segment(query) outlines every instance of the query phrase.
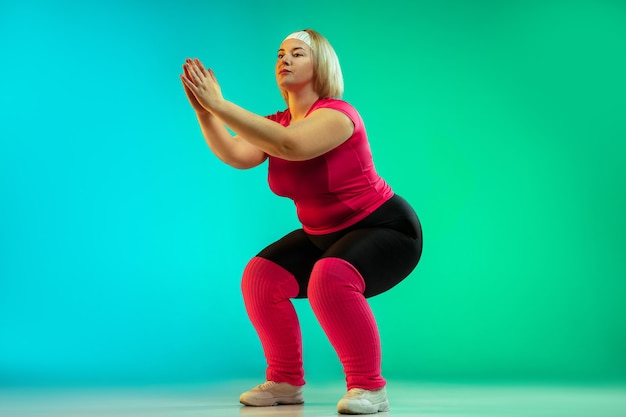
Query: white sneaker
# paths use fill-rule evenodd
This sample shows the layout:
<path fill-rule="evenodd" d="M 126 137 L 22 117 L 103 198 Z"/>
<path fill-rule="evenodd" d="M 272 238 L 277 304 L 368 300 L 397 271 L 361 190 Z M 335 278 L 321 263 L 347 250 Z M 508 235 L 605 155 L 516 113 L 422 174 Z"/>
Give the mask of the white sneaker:
<path fill-rule="evenodd" d="M 379 412 L 389 411 L 389 404 L 387 398 L 386 388 L 384 386 L 382 389 L 371 391 L 358 388 L 350 389 L 346 395 L 338 402 L 337 407 L 338 414 L 373 414 Z"/>
<path fill-rule="evenodd" d="M 250 390 L 241 394 L 240 399 L 240 403 L 250 406 L 272 406 L 278 404 L 300 404 L 304 403 L 302 392 L 303 386 L 296 386 L 286 383 L 277 383 L 273 381 L 267 381 Z"/>

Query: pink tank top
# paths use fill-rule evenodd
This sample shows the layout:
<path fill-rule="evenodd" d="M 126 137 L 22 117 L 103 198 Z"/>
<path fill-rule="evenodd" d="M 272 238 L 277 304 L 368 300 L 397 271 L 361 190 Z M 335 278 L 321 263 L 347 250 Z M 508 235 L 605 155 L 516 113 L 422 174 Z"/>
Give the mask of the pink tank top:
<path fill-rule="evenodd" d="M 323 98 L 314 103 L 307 115 L 319 108 L 328 108 L 340 111 L 351 119 L 355 127 L 352 136 L 340 145 L 321 156 L 305 161 L 290 161 L 270 156 L 268 178 L 270 189 L 277 195 L 287 197 L 294 201 L 298 218 L 302 224 L 304 231 L 310 234 L 327 234 L 346 228 L 365 218 L 394 195 L 392 189 L 376 172 L 364 124 L 358 112 L 347 102 L 330 98 Z M 266 117 L 284 126 L 290 125 L 291 117 L 289 109 Z"/>

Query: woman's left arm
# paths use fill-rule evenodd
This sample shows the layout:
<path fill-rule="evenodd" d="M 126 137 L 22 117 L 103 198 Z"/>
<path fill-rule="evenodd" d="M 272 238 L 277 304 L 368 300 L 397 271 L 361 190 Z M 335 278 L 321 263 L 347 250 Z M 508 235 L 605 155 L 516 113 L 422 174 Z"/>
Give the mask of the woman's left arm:
<path fill-rule="evenodd" d="M 321 108 L 312 112 L 304 119 L 293 123 L 286 127 L 248 111 L 223 98 L 219 85 L 212 70 L 206 70 L 200 61 L 196 59 L 187 61 L 192 79 L 183 76 L 183 81 L 191 90 L 202 105 L 231 129 L 240 137 L 270 155 L 283 159 L 296 161 L 311 159 L 321 155 L 338 146 L 352 135 L 354 126 L 349 117 L 337 110 Z"/>

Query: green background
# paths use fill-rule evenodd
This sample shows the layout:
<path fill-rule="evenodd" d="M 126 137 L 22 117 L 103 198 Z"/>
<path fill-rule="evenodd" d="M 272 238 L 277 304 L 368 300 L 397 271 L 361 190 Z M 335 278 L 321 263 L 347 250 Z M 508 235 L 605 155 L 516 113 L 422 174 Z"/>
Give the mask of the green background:
<path fill-rule="evenodd" d="M 214 69 L 227 99 L 264 116 L 285 108 L 273 75 L 276 49 L 286 34 L 309 26 L 327 36 L 339 54 L 346 82 L 345 98 L 359 110 L 365 120 L 379 173 L 416 208 L 424 227 L 425 246 L 422 261 L 410 277 L 393 290 L 371 300 L 382 333 L 385 375 L 388 379 L 459 380 L 626 381 L 626 4 L 622 1 L 399 1 L 375 2 L 189 1 L 1 1 L 0 8 L 0 379 L 2 385 L 57 384 L 122 384 L 264 378 L 264 357 L 245 312 L 239 290 L 240 275 L 247 260 L 266 245 L 298 226 L 292 202 L 272 195 L 266 184 L 266 165 L 243 172 L 222 165 L 207 149 L 178 78 L 184 58 L 197 56 Z M 340 364 L 304 299 L 295 302 L 301 316 L 308 380 L 342 380 Z"/>

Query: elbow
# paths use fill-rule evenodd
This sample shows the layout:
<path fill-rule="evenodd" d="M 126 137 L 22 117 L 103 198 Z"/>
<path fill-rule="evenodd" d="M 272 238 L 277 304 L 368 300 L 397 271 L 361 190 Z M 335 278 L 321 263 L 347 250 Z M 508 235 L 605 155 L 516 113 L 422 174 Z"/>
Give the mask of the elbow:
<path fill-rule="evenodd" d="M 295 138 L 288 137 L 280 141 L 275 145 L 273 151 L 272 149 L 271 155 L 278 158 L 290 161 L 300 161 L 310 159 L 303 151 L 302 146 L 298 146 L 302 143 Z"/>
<path fill-rule="evenodd" d="M 230 166 L 236 169 L 241 170 L 251 169 L 260 165 L 267 159 L 267 154 L 263 154 L 257 157 L 239 158 L 233 158 L 229 159 L 225 158 L 220 158 L 220 160 Z"/>
<path fill-rule="evenodd" d="M 278 158 L 289 161 L 303 161 L 312 159 L 318 156 L 314 154 L 309 154 L 300 149 L 294 148 L 284 147 L 286 148 L 281 148 L 277 150 L 273 153 L 271 155 Z"/>
<path fill-rule="evenodd" d="M 228 165 L 236 169 L 241 170 L 245 170 L 253 168 L 259 165 L 260 164 L 255 164 L 239 162 L 226 162 L 227 164 Z"/>
<path fill-rule="evenodd" d="M 288 144 L 281 144 L 276 146 L 275 146 L 271 154 L 275 157 L 286 160 L 293 160 L 294 152 L 292 147 Z"/>

